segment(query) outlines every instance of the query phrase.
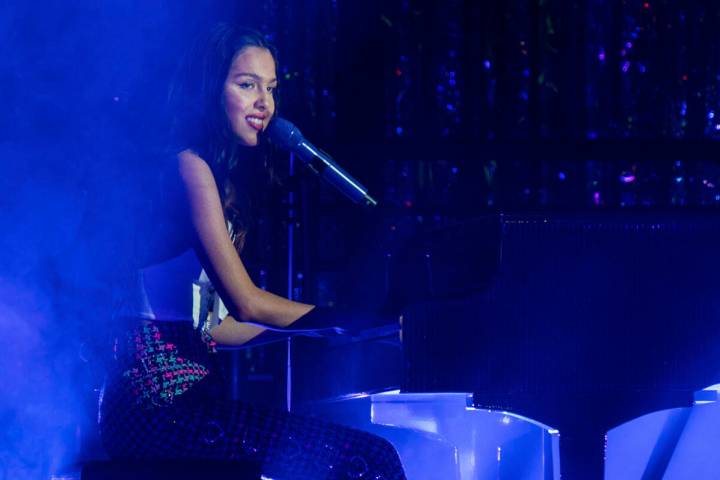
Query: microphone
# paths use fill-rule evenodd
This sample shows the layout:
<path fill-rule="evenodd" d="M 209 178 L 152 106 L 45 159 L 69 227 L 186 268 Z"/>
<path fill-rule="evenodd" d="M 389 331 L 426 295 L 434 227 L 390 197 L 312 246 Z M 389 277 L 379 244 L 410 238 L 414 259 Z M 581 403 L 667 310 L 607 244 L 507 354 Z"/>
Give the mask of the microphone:
<path fill-rule="evenodd" d="M 368 194 L 367 189 L 335 163 L 331 157 L 317 148 L 305 139 L 297 127 L 290 122 L 282 118 L 277 117 L 268 125 L 267 132 L 272 140 L 284 149 L 296 154 L 311 170 L 354 202 L 370 207 L 376 206 L 377 202 Z"/>

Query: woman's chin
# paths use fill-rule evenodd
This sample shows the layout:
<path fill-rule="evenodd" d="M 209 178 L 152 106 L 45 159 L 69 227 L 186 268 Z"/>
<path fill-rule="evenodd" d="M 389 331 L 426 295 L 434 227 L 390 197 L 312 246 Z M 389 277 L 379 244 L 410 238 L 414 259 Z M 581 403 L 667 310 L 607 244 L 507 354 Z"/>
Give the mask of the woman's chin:
<path fill-rule="evenodd" d="M 259 143 L 257 138 L 252 139 L 248 139 L 240 137 L 239 139 L 238 137 L 238 142 L 241 146 L 248 147 L 256 147 Z"/>
<path fill-rule="evenodd" d="M 251 132 L 252 133 L 244 132 L 239 132 L 241 133 L 236 132 L 235 137 L 239 145 L 249 147 L 256 147 L 259 143 L 259 133 Z"/>

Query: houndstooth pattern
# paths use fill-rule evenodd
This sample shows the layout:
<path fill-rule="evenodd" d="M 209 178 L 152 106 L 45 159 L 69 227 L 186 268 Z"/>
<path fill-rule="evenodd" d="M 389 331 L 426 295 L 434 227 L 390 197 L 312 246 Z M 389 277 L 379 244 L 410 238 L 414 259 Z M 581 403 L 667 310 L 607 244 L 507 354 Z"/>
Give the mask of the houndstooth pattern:
<path fill-rule="evenodd" d="M 275 479 L 298 479 L 328 480 L 353 479 L 396 480 L 405 479 L 399 458 L 393 446 L 385 440 L 371 434 L 320 420 L 244 403 L 220 399 L 217 388 L 222 380 L 212 354 L 199 337 L 183 331 L 191 326 L 167 325 L 154 321 L 160 338 L 152 335 L 154 340 L 173 344 L 179 354 L 191 362 L 207 366 L 207 374 L 181 393 L 161 402 L 143 400 L 139 402 L 131 376 L 116 375 L 106 386 L 101 411 L 101 430 L 103 441 L 110 455 L 117 458 L 168 459 L 254 460 L 262 462 L 265 474 Z M 137 351 L 132 345 L 124 355 L 118 355 L 117 372 L 126 372 L 138 367 L 134 355 L 128 366 L 128 352 Z"/>

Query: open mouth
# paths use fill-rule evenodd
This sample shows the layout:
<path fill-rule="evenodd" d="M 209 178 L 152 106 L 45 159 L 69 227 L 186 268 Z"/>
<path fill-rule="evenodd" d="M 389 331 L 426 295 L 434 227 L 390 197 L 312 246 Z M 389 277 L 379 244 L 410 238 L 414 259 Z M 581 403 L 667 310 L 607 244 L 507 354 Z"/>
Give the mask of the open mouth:
<path fill-rule="evenodd" d="M 246 117 L 245 118 L 247 123 L 254 129 L 258 131 L 262 130 L 263 128 L 263 123 L 264 123 L 262 118 L 254 116 L 248 116 Z"/>

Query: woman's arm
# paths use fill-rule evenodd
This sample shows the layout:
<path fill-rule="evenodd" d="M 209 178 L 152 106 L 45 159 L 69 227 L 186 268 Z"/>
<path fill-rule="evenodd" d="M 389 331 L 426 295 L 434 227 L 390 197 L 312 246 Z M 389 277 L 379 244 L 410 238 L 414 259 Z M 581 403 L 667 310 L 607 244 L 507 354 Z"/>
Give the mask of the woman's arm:
<path fill-rule="evenodd" d="M 210 331 L 213 340 L 222 345 L 235 346 L 241 346 L 256 338 L 262 333 L 268 330 L 256 324 L 245 322 L 239 322 L 234 318 L 230 316 L 226 316 L 219 325 L 214 326 Z"/>
<path fill-rule="evenodd" d="M 186 150 L 178 155 L 179 171 L 185 190 L 192 225 L 196 240 L 195 250 L 205 270 L 229 311 L 231 316 L 242 321 L 250 321 L 274 327 L 286 327 L 303 315 L 314 309 L 312 305 L 291 301 L 263 290 L 255 286 L 233 245 L 228 232 L 219 195 L 213 174 L 206 162 L 193 152 Z M 252 338 L 261 332 L 263 328 L 232 320 L 226 329 L 235 324 L 242 330 L 239 335 L 248 335 Z"/>

